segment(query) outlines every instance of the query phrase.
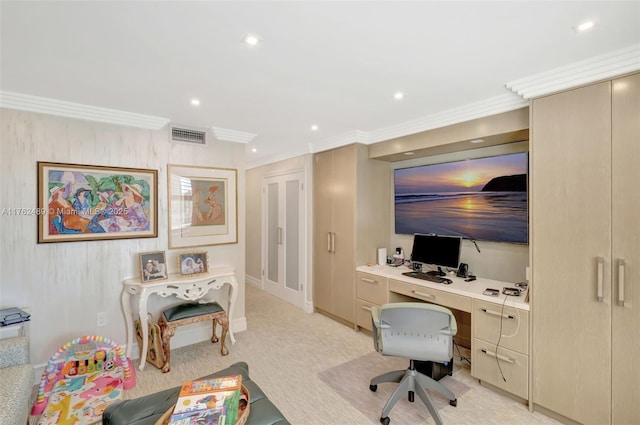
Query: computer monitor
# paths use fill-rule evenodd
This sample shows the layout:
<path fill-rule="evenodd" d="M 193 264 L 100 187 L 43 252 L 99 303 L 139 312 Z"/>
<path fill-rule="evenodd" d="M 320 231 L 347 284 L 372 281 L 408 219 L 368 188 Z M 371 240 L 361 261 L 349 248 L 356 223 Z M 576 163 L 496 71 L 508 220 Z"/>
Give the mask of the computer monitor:
<path fill-rule="evenodd" d="M 445 274 L 441 267 L 458 268 L 460 259 L 461 241 L 461 237 L 433 235 L 419 234 L 414 234 L 414 239 L 411 257 L 411 262 L 437 266 L 439 270 L 430 272 L 428 274 L 444 276 Z"/>

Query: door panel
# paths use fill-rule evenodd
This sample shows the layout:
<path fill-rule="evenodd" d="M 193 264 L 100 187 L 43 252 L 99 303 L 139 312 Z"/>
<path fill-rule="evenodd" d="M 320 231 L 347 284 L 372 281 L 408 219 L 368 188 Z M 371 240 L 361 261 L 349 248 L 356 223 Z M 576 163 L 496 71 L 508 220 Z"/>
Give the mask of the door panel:
<path fill-rule="evenodd" d="M 332 231 L 332 215 L 333 203 L 332 199 L 333 187 L 333 167 L 332 163 L 333 151 L 314 154 L 314 208 L 313 273 L 313 300 L 314 306 L 328 312 L 333 311 L 333 277 L 332 273 L 334 256 L 329 249 L 329 241 Z"/>

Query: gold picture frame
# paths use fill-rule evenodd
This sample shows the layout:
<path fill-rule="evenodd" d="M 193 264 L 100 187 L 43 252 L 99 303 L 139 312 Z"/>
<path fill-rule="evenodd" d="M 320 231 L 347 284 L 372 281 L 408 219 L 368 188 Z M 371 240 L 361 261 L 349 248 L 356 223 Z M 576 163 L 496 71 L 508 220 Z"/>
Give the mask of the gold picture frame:
<path fill-rule="evenodd" d="M 132 238 L 157 238 L 157 170 L 44 162 L 38 162 L 38 243 L 104 240 Z"/>
<path fill-rule="evenodd" d="M 139 255 L 140 259 L 141 281 L 144 282 L 148 282 L 158 280 L 163 280 L 168 278 L 168 273 L 166 265 L 165 251 L 156 251 L 154 252 L 146 252 Z"/>
<path fill-rule="evenodd" d="M 209 268 L 209 261 L 207 252 L 192 252 L 190 253 L 184 253 L 179 255 L 179 268 L 181 276 L 186 276 L 203 273 L 207 273 Z"/>
<path fill-rule="evenodd" d="M 208 167 L 168 164 L 169 248 L 174 250 L 178 248 L 237 243 L 237 170 L 228 168 Z"/>

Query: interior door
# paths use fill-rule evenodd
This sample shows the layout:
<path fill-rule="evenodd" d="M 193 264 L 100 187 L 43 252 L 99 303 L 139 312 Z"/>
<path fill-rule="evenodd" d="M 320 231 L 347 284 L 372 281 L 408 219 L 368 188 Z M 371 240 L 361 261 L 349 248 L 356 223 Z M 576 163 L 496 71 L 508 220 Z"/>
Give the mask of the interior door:
<path fill-rule="evenodd" d="M 264 260 L 263 287 L 269 292 L 299 307 L 304 309 L 304 285 L 306 249 L 304 241 L 305 221 L 303 187 L 304 173 L 297 172 L 290 174 L 266 178 L 263 186 L 264 206 Z"/>

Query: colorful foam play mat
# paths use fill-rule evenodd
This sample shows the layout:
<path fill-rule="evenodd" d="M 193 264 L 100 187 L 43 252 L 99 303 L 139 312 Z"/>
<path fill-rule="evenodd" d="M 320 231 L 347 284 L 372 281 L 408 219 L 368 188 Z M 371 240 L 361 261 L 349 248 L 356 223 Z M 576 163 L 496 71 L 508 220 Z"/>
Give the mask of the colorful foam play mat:
<path fill-rule="evenodd" d="M 123 398 L 123 390 L 135 387 L 135 372 L 130 361 L 119 346 L 107 338 L 99 336 L 83 336 L 64 345 L 51 357 L 42 375 L 38 389 L 37 398 L 32 410 L 32 415 L 41 415 L 38 425 L 60 424 L 78 425 L 101 423 L 102 413 L 108 405 Z"/>

